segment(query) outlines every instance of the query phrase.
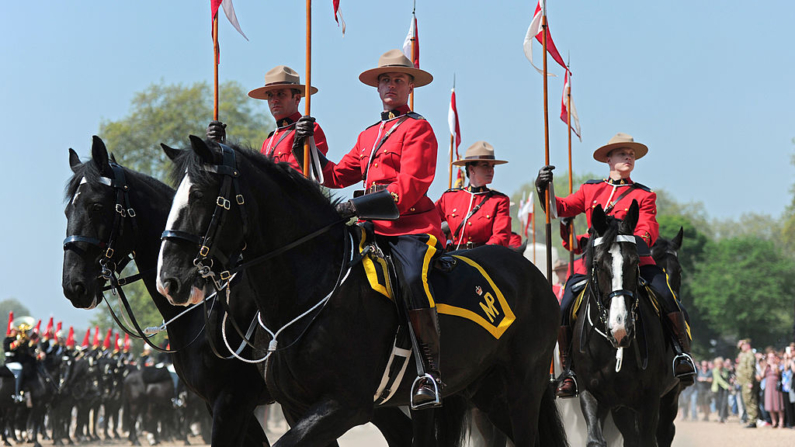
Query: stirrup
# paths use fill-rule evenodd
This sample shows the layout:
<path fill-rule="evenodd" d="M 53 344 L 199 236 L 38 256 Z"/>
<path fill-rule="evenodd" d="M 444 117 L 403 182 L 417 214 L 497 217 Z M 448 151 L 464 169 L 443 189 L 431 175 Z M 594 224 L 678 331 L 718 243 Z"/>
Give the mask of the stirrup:
<path fill-rule="evenodd" d="M 674 377 L 679 378 L 695 375 L 697 374 L 697 370 L 695 368 L 695 363 L 691 356 L 687 353 L 682 352 L 682 353 L 675 356 L 672 361 L 672 369 Z M 678 359 L 685 359 L 690 361 L 690 365 L 693 365 L 693 369 L 692 372 L 685 373 L 677 375 L 676 372 L 676 364 Z"/>
<path fill-rule="evenodd" d="M 439 407 L 442 405 L 438 383 L 432 375 L 426 373 L 417 377 L 416 377 L 411 387 L 410 396 L 410 406 L 411 410 L 419 410 L 429 408 Z M 415 395 L 419 390 L 420 383 L 424 380 L 432 382 L 435 399 L 424 403 L 418 404 L 414 402 Z"/>
<path fill-rule="evenodd" d="M 555 397 L 565 399 L 577 397 L 579 396 L 579 385 L 577 380 L 576 375 L 573 370 L 570 369 L 562 372 L 554 383 L 556 384 L 555 389 Z M 574 384 L 574 394 L 570 396 L 558 396 L 558 389 L 567 378 L 570 378 Z"/>

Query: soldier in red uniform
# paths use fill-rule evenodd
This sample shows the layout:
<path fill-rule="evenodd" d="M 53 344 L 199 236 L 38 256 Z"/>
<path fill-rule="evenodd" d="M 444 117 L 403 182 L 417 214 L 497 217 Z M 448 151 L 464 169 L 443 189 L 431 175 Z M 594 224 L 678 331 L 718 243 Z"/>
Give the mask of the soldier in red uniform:
<path fill-rule="evenodd" d="M 464 166 L 470 184 L 463 188 L 454 188 L 445 192 L 435 204 L 441 219 L 449 224 L 451 236 L 448 248 L 453 250 L 468 249 L 487 244 L 508 246 L 511 238 L 510 199 L 504 194 L 485 186 L 492 183 L 495 165 L 507 163 L 507 161 L 495 159 L 493 146 L 484 141 L 478 141 L 468 148 L 463 159 L 453 162 L 457 166 Z"/>
<path fill-rule="evenodd" d="M 630 176 L 636 161 L 646 155 L 648 149 L 645 145 L 638 143 L 628 134 L 618 133 L 605 145 L 596 150 L 593 155 L 594 159 L 608 164 L 610 169 L 609 178 L 602 180 L 591 180 L 582 185 L 578 191 L 565 198 L 556 198 L 558 217 L 572 217 L 582 213 L 586 213 L 587 223 L 590 228 L 592 211 L 597 205 L 601 205 L 607 214 L 620 219 L 624 218 L 633 200 L 639 203 L 639 219 L 634 231 L 640 262 L 640 274 L 662 298 L 661 302 L 679 345 L 676 350 L 684 354 L 676 357 L 673 373 L 684 381 L 691 380 L 696 370 L 692 360 L 689 356 L 690 340 L 686 328 L 684 309 L 668 285 L 666 274 L 652 259 L 649 247 L 653 245 L 659 234 L 659 226 L 656 220 L 656 194 L 646 186 L 633 182 Z M 566 283 L 561 304 L 562 324 L 559 333 L 559 344 L 561 363 L 564 370 L 556 392 L 559 397 L 573 397 L 576 393 L 576 385 L 568 355 L 572 331 L 568 320 L 575 295 L 582 288 L 575 286 L 586 278 L 585 267 L 581 259 L 575 262 L 574 273 Z M 545 166 L 539 172 L 536 182 L 539 196 L 543 197 L 546 187 L 552 180 L 554 166 Z M 580 253 L 588 238 L 587 234 L 576 236 L 575 247 L 569 247 L 564 237 L 564 246 Z"/>
<path fill-rule="evenodd" d="M 412 401 L 414 407 L 426 408 L 440 405 L 441 376 L 439 366 L 440 343 L 438 322 L 432 287 L 427 277 L 435 255 L 441 252 L 442 231 L 439 216 L 431 200 L 426 193 L 434 178 L 437 155 L 437 141 L 430 124 L 421 116 L 411 111 L 407 103 L 412 89 L 429 84 L 433 78 L 429 73 L 414 67 L 410 60 L 399 50 L 390 50 L 382 55 L 376 68 L 365 71 L 359 77 L 360 81 L 377 89 L 383 105 L 380 121 L 361 132 L 353 149 L 336 164 L 323 159 L 324 186 L 339 189 L 362 181 L 365 195 L 387 190 L 397 206 L 400 216 L 394 221 L 372 221 L 381 247 L 388 251 L 396 262 L 401 283 L 401 295 L 409 308 L 408 315 L 424 361 L 424 370 L 415 383 Z M 312 135 L 313 117 L 304 117 L 297 123 L 296 140 Z M 357 215 L 357 203 L 361 204 L 365 196 L 343 203 L 340 211 L 344 215 Z"/>
<path fill-rule="evenodd" d="M 293 69 L 280 65 L 265 73 L 265 86 L 250 91 L 248 95 L 253 98 L 268 101 L 269 109 L 276 122 L 277 127 L 262 144 L 261 152 L 276 162 L 288 162 L 295 170 L 302 170 L 293 154 L 293 148 L 300 143 L 295 142 L 295 124 L 301 116 L 299 109 L 301 98 L 305 91 L 305 85 L 301 85 L 299 75 Z M 225 129 L 227 125 L 217 121 L 212 121 L 207 128 L 207 138 L 221 142 L 225 141 L 226 134 Z M 323 131 L 318 124 L 314 122 L 314 143 L 318 151 L 325 155 L 328 149 L 326 139 Z M 310 90 L 313 95 L 319 90 L 311 86 Z"/>

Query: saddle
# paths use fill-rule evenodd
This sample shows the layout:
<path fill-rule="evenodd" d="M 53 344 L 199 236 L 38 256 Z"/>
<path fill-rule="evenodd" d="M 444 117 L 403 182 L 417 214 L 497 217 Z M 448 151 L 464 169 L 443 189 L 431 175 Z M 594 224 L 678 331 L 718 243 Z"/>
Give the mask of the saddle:
<path fill-rule="evenodd" d="M 515 320 L 515 316 L 500 290 L 488 273 L 471 255 L 471 249 L 443 254 L 436 259 L 433 265 L 433 274 L 428 277 L 434 291 L 437 313 L 463 318 L 478 324 L 498 340 Z M 358 253 L 353 262 L 362 262 L 370 288 L 396 303 L 398 284 L 394 267 L 389 257 L 379 247 L 371 224 L 367 222 L 352 227 L 353 236 L 358 248 Z M 404 306 L 396 306 L 402 316 Z"/>

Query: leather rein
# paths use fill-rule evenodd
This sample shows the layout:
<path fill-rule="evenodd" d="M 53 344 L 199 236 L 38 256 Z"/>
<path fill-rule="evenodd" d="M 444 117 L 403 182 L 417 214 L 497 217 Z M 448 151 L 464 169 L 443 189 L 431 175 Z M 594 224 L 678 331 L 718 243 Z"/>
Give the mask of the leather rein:
<path fill-rule="evenodd" d="M 327 232 L 336 225 L 348 222 L 347 218 L 337 220 L 288 244 L 241 264 L 246 246 L 244 241 L 238 249 L 227 255 L 219 251 L 214 244 L 219 238 L 230 211 L 233 198 L 240 213 L 244 238 L 248 233 L 247 214 L 245 206 L 245 199 L 241 191 L 239 180 L 240 172 L 237 168 L 235 151 L 227 145 L 219 143 L 222 153 L 222 160 L 220 164 L 204 164 L 202 170 L 223 176 L 216 202 L 216 206 L 205 234 L 201 237 L 184 231 L 166 229 L 162 234 L 161 240 L 169 240 L 186 241 L 200 247 L 193 263 L 202 278 L 210 278 L 218 294 L 226 286 L 227 299 L 220 300 L 227 315 L 232 315 L 228 304 L 232 276 L 246 269 L 282 254 Z M 258 363 L 266 360 L 275 349 L 275 334 L 262 324 L 258 311 L 257 319 L 261 325 L 273 338 L 269 352 L 266 356 L 256 361 L 246 360 L 233 353 L 233 356 L 245 362 Z M 229 318 L 232 325 L 245 344 L 255 349 L 250 333 L 244 334 L 233 318 Z M 322 302 L 327 301 L 340 285 L 342 281 L 342 274 L 338 279 L 333 290 Z M 212 351 L 219 357 L 224 358 L 215 347 L 212 337 L 208 337 Z M 223 269 L 219 272 L 213 271 L 216 262 Z M 206 324 L 209 328 L 208 313 L 205 311 Z M 222 329 L 225 344 L 225 325 Z"/>
<path fill-rule="evenodd" d="M 109 162 L 113 175 L 113 179 L 101 175 L 99 182 L 114 189 L 116 198 L 114 219 L 111 231 L 107 241 L 102 241 L 96 238 L 80 235 L 71 235 L 66 237 L 63 243 L 63 250 L 71 250 L 82 256 L 87 253 L 78 247 L 76 243 L 86 243 L 105 250 L 99 262 L 101 269 L 100 277 L 111 284 L 103 287 L 102 291 L 111 290 L 113 294 L 118 296 L 130 319 L 135 331 L 128 328 L 115 313 L 110 303 L 105 300 L 109 311 L 113 319 L 125 333 L 135 338 L 141 339 L 157 351 L 165 353 L 174 353 L 189 346 L 198 339 L 204 328 L 183 348 L 173 350 L 160 348 L 150 341 L 150 337 L 141 328 L 134 314 L 122 287 L 142 279 L 145 275 L 153 273 L 156 269 L 152 269 L 124 278 L 116 277 L 131 261 L 135 261 L 135 254 L 134 250 L 120 259 L 116 259 L 116 244 L 124 235 L 125 220 L 129 219 L 133 232 L 133 240 L 138 240 L 138 225 L 136 219 L 136 212 L 132 206 L 129 193 L 130 189 L 127 183 L 123 168 L 115 162 Z"/>

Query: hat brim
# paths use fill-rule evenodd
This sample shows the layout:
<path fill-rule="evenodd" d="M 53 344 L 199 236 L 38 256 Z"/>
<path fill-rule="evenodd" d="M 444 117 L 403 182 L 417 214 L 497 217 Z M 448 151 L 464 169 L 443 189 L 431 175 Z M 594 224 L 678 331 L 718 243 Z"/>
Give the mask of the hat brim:
<path fill-rule="evenodd" d="M 458 166 L 463 166 L 471 162 L 475 162 L 484 161 L 492 163 L 496 165 L 508 163 L 508 161 L 495 159 L 483 158 L 477 157 L 479 158 L 462 159 L 452 162 L 453 165 Z"/>
<path fill-rule="evenodd" d="M 607 163 L 607 160 L 609 152 L 618 148 L 629 148 L 634 150 L 636 160 L 641 158 L 648 153 L 648 147 L 643 144 L 635 142 L 622 142 L 616 143 L 608 144 L 599 148 L 594 152 L 593 157 L 596 161 Z"/>
<path fill-rule="evenodd" d="M 300 84 L 271 84 L 273 85 L 268 85 L 252 90 L 248 92 L 248 96 L 255 99 L 267 100 L 267 93 L 274 90 L 282 89 L 286 88 L 299 90 L 302 92 L 301 94 L 303 97 L 307 86 Z M 310 87 L 310 94 L 313 95 L 319 91 L 316 87 Z"/>
<path fill-rule="evenodd" d="M 378 87 L 378 78 L 381 74 L 388 73 L 404 73 L 410 75 L 414 78 L 414 87 L 421 87 L 430 84 L 433 80 L 433 76 L 429 73 L 423 70 L 411 67 L 399 66 L 385 66 L 368 70 L 367 70 L 359 75 L 359 80 L 363 83 L 370 86 Z"/>

